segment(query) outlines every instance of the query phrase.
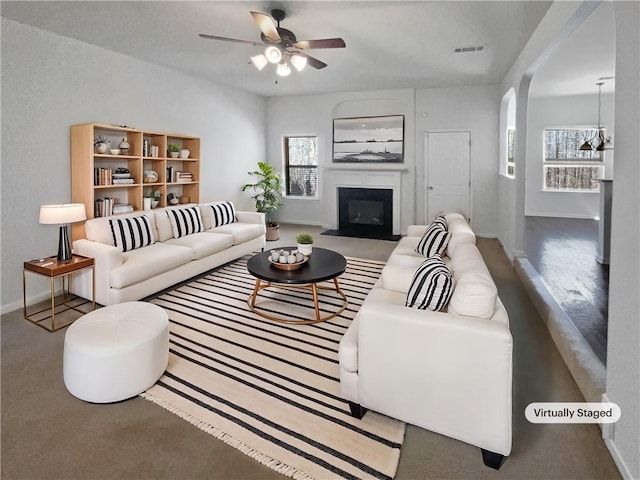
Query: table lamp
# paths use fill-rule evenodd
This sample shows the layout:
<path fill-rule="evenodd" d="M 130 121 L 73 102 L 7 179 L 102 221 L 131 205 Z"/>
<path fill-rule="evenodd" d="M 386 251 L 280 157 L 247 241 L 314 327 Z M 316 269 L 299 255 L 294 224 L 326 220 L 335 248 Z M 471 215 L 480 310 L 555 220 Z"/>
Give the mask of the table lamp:
<path fill-rule="evenodd" d="M 45 205 L 41 206 L 39 220 L 39 224 L 57 224 L 60 226 L 59 233 L 59 241 L 57 259 L 59 261 L 69 261 L 72 257 L 71 245 L 68 231 L 67 224 L 85 220 L 86 216 L 84 204 L 60 204 L 58 205 Z"/>

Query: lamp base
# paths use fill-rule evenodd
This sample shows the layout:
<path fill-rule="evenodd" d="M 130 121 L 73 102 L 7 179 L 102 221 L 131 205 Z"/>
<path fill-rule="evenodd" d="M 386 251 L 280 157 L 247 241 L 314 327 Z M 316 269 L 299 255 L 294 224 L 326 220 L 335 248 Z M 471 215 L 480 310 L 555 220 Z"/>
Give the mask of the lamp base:
<path fill-rule="evenodd" d="M 58 249 L 57 260 L 63 262 L 69 262 L 72 258 L 72 253 L 70 239 L 68 233 L 68 229 L 67 225 L 61 225 L 59 232 L 59 242 Z"/>

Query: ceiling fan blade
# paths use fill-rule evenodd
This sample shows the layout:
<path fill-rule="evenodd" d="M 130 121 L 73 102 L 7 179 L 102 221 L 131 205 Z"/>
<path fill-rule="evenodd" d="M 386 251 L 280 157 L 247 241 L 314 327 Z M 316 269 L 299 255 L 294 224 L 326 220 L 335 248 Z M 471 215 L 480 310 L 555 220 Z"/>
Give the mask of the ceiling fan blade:
<path fill-rule="evenodd" d="M 312 49 L 335 48 L 343 48 L 347 46 L 342 38 L 330 38 L 328 39 L 307 40 L 299 41 L 293 45 L 297 48 L 304 49 Z"/>
<path fill-rule="evenodd" d="M 216 40 L 231 42 L 237 43 L 248 44 L 254 46 L 264 46 L 264 44 L 252 41 L 231 38 L 212 35 L 204 34 L 200 34 L 198 35 L 202 38 Z"/>
<path fill-rule="evenodd" d="M 254 20 L 260 29 L 268 39 L 274 42 L 280 42 L 281 38 L 277 30 L 276 24 L 274 22 L 272 17 L 266 14 L 258 12 L 252 11 L 251 10 L 251 14 Z"/>
<path fill-rule="evenodd" d="M 319 69 L 321 69 L 327 66 L 327 64 L 318 59 L 307 54 L 303 52 L 296 52 L 297 55 L 299 55 L 303 56 L 307 58 L 307 64 L 314 68 Z"/>

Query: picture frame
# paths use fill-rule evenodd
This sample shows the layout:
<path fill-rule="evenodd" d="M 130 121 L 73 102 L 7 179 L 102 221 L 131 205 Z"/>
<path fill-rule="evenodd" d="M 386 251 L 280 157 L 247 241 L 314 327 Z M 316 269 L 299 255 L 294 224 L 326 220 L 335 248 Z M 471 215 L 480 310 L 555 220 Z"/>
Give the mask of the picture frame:
<path fill-rule="evenodd" d="M 333 148 L 332 159 L 333 163 L 404 163 L 404 115 L 387 115 L 383 116 L 340 118 L 333 120 Z"/>

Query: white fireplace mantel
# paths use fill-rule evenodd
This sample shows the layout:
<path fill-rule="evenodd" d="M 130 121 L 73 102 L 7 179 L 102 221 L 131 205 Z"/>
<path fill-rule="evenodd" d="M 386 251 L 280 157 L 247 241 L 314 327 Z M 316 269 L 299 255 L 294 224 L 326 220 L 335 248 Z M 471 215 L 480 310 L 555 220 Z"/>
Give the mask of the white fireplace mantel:
<path fill-rule="evenodd" d="M 334 212 L 330 228 L 338 229 L 338 187 L 365 188 L 384 188 L 393 190 L 393 206 L 392 210 L 393 220 L 393 234 L 398 236 L 401 232 L 401 196 L 402 173 L 408 172 L 407 167 L 390 165 L 380 166 L 376 165 L 377 168 L 370 168 L 360 165 L 356 166 L 333 166 L 325 168 L 328 192 L 328 198 L 332 204 L 329 210 Z"/>

